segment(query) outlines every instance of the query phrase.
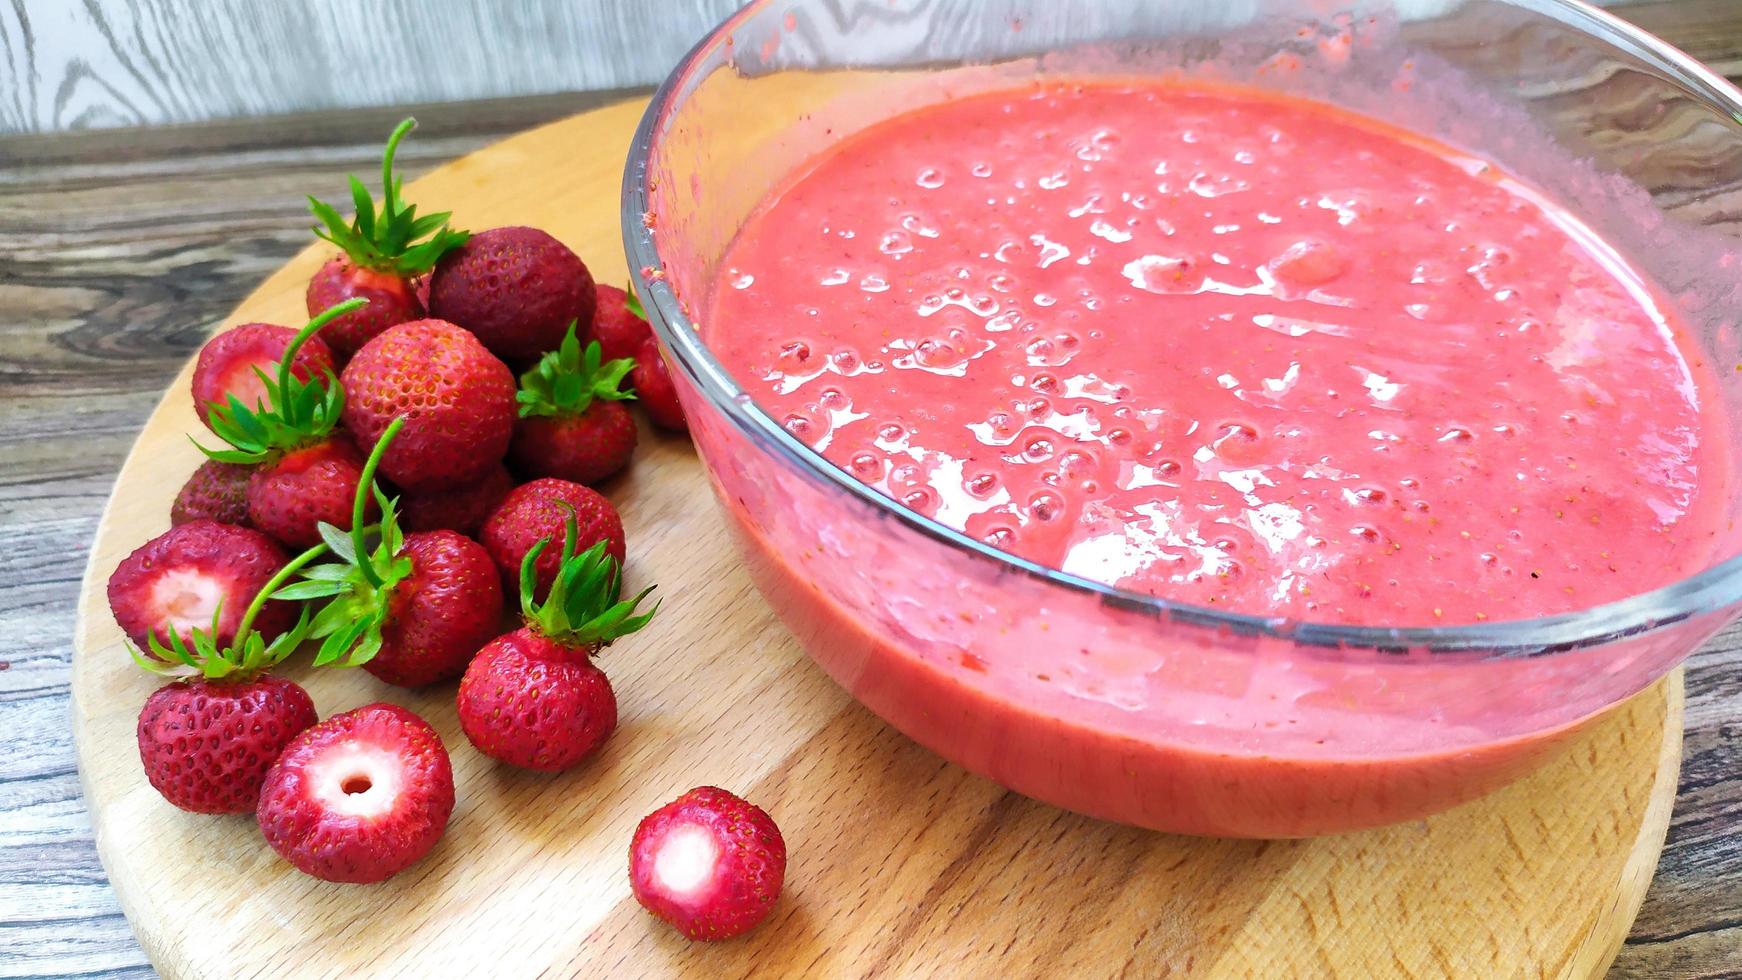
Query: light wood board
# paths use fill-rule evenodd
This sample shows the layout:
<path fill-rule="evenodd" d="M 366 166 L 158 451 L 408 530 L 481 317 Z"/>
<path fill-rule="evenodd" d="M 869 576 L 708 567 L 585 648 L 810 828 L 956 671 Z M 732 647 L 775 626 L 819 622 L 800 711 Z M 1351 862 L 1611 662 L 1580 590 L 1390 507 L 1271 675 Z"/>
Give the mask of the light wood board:
<path fill-rule="evenodd" d="M 183 372 L 149 421 L 121 472 L 92 549 L 81 601 L 72 682 L 72 725 L 100 854 L 141 943 L 165 977 L 412 976 L 1121 976 L 1599 976 L 1624 938 L 1656 865 L 1677 783 L 1682 702 L 1679 671 L 1576 739 L 1563 757 L 1522 783 L 1434 819 L 1338 838 L 1284 843 L 1171 837 L 1089 820 L 1013 795 L 920 749 L 860 708 L 805 659 L 742 574 L 688 442 L 647 432 L 631 474 L 607 488 L 630 529 L 629 586 L 656 581 L 667 600 L 653 628 L 613 645 L 603 663 L 619 694 L 622 727 L 595 760 L 555 778 L 503 768 L 474 752 L 458 730 L 450 685 L 419 693 L 390 688 L 361 672 L 289 670 L 307 685 L 323 715 L 378 699 L 408 704 L 437 726 L 452 752 L 460 799 L 444 840 L 426 860 L 382 886 L 338 886 L 301 876 L 265 847 L 251 818 L 186 815 L 163 802 L 144 780 L 133 739 L 138 709 L 155 682 L 129 662 L 105 603 L 104 581 L 125 553 L 166 527 L 169 500 L 198 459 L 183 433 L 197 431 Z M 787 889 L 769 923 L 727 945 L 690 944 L 640 911 L 627 888 L 626 845 L 639 816 L 694 785 L 719 784 L 751 798 L 775 815 L 792 850 Z M 536 223 L 571 244 L 607 283 L 625 279 L 616 219 L 620 164 L 641 104 L 608 108 L 533 130 L 440 169 L 408 188 L 413 201 L 453 208 L 462 227 Z M 325 253 L 312 247 L 266 281 L 228 320 L 302 321 L 302 286 Z"/>

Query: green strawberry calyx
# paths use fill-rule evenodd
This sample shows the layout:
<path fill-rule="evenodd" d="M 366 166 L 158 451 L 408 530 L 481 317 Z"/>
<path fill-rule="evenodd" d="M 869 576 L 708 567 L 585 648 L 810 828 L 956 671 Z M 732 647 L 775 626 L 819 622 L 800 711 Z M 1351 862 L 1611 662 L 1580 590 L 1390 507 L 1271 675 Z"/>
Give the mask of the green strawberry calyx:
<path fill-rule="evenodd" d="M 319 222 L 313 233 L 339 248 L 357 267 L 386 272 L 407 278 L 429 272 L 443 255 L 469 240 L 469 232 L 449 228 L 450 211 L 418 216 L 415 205 L 405 204 L 401 197 L 402 183 L 392 170 L 399 143 L 416 125 L 415 119 L 406 118 L 391 133 L 383 156 L 382 173 L 383 199 L 378 207 L 360 178 L 349 176 L 349 185 L 356 216 L 348 223 L 334 206 L 309 196 L 309 209 Z"/>
<path fill-rule="evenodd" d="M 216 641 L 223 604 L 214 610 L 211 630 L 193 629 L 185 642 L 178 632 L 171 632 L 168 644 L 161 641 L 154 629 L 148 636 L 149 658 L 128 643 L 129 653 L 140 667 L 154 674 L 183 677 L 198 676 L 210 681 L 246 682 L 269 670 L 294 652 L 310 634 L 310 615 L 305 607 L 293 628 L 267 642 L 252 626 L 267 601 L 279 598 L 280 589 L 306 565 L 326 552 L 328 545 L 318 544 L 298 555 L 279 570 L 255 595 L 246 609 L 231 643 L 220 649 Z"/>
<path fill-rule="evenodd" d="M 630 599 L 621 600 L 619 570 L 616 560 L 606 553 L 606 542 L 601 540 L 577 555 L 575 550 L 578 531 L 573 509 L 568 509 L 559 570 L 543 603 L 535 602 L 537 558 L 551 543 L 549 538 L 542 539 L 529 550 L 520 567 L 521 614 L 529 627 L 563 645 L 594 653 L 614 640 L 644 628 L 658 610 L 658 601 L 644 613 L 636 614 L 637 607 L 654 588 L 650 586 Z"/>
<path fill-rule="evenodd" d="M 330 370 L 304 381 L 293 372 L 294 359 L 305 342 L 329 322 L 367 304 L 367 299 L 354 298 L 328 308 L 308 322 L 289 343 L 279 361 L 275 378 L 255 368 L 266 389 L 265 404 L 249 407 L 231 392 L 224 403 L 212 402 L 208 413 L 208 427 L 231 448 L 214 450 L 192 441 L 209 458 L 226 463 L 259 463 L 279 453 L 323 440 L 339 422 L 344 406 L 344 391 Z"/>
<path fill-rule="evenodd" d="M 625 295 L 625 309 L 634 316 L 645 321 L 647 318 L 646 313 L 632 282 L 627 282 L 624 287 Z"/>
<path fill-rule="evenodd" d="M 519 417 L 578 415 L 585 412 L 597 400 L 622 400 L 636 398 L 633 390 L 622 390 L 622 382 L 636 365 L 633 358 L 625 358 L 602 362 L 602 345 L 596 340 L 589 342 L 583 352 L 578 339 L 575 321 L 571 321 L 564 339 L 556 350 L 546 353 L 538 364 L 521 375 L 517 397 Z"/>
<path fill-rule="evenodd" d="M 308 635 L 322 640 L 313 665 L 359 666 L 371 660 L 382 647 L 382 631 L 389 618 L 395 589 L 413 570 L 412 560 L 404 554 L 404 536 L 397 522 L 395 501 L 387 497 L 374 480 L 380 460 L 405 421 L 401 415 L 391 422 L 371 451 L 359 478 L 349 533 L 323 521 L 318 525 L 320 534 L 338 561 L 314 566 L 303 573 L 303 579 L 278 591 L 277 598 L 301 600 L 327 599 L 315 616 Z M 371 497 L 377 503 L 382 517 L 376 526 L 365 527 L 366 506 Z"/>

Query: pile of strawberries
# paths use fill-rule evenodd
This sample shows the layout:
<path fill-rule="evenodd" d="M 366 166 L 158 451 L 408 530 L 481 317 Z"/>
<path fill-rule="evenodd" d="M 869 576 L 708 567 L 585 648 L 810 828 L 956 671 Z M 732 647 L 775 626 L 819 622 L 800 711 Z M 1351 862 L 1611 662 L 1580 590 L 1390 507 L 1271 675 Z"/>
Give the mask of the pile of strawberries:
<path fill-rule="evenodd" d="M 354 219 L 311 197 L 318 235 L 341 250 L 308 283 L 305 327 L 247 323 L 216 335 L 199 354 L 191 387 L 208 459 L 178 493 L 169 529 L 123 559 L 107 583 L 110 605 L 140 667 L 177 678 L 146 699 L 137 732 L 147 779 L 171 804 L 196 813 L 255 813 L 265 841 L 296 868 L 329 882 L 380 882 L 421 859 L 443 834 L 456 799 L 450 756 L 434 728 L 407 708 L 376 702 L 319 721 L 308 693 L 270 670 L 307 644 L 316 667 L 360 667 L 388 685 L 426 687 L 458 680 L 458 720 L 476 750 L 509 765 L 556 773 L 589 759 L 617 727 L 617 698 L 594 657 L 612 641 L 646 627 L 658 606 L 620 595 L 626 533 L 613 504 L 593 487 L 628 466 L 638 438 L 627 401 L 641 405 L 656 425 L 681 431 L 685 423 L 667 370 L 633 295 L 594 282 L 584 262 L 548 233 L 527 227 L 457 232 L 445 212 L 421 216 L 402 200 L 392 160 L 413 121 L 405 120 L 386 144 L 380 205 L 353 176 Z M 784 879 L 785 844 L 768 814 L 725 791 L 704 787 L 686 794 L 642 821 L 630 848 L 631 888 L 646 907 L 693 938 L 728 938 L 766 918 Z M 508 605 L 518 605 L 518 628 L 507 628 Z"/>

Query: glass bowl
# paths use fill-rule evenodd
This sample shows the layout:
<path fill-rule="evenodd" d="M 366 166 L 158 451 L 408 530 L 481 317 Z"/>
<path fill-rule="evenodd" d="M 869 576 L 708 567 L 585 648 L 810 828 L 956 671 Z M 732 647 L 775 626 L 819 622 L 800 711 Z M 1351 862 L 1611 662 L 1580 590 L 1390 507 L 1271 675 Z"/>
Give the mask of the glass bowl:
<path fill-rule="evenodd" d="M 1569 736 L 1659 678 L 1739 613 L 1742 559 L 1732 558 L 1667 587 L 1568 615 L 1450 627 L 1363 628 L 1231 614 L 1107 586 L 1016 558 L 906 509 L 827 462 L 756 407 L 696 334 L 719 258 L 747 216 L 793 169 L 846 134 L 900 111 L 1042 76 L 1199 77 L 1309 95 L 1409 127 L 1498 163 L 1575 211 L 1658 285 L 1723 370 L 1725 413 L 1734 421 L 1742 404 L 1742 278 L 1734 218 L 1742 198 L 1742 94 L 1660 40 L 1574 0 L 1259 0 L 1223 5 L 1176 0 L 758 0 L 741 9 L 699 44 L 658 90 L 641 124 L 625 172 L 623 228 L 632 273 L 677 382 L 695 443 L 754 581 L 817 663 L 874 713 L 946 758 L 1028 796 L 1093 816 L 1172 832 L 1278 838 L 1338 832 L 1420 817 L 1491 791 L 1542 764 Z"/>

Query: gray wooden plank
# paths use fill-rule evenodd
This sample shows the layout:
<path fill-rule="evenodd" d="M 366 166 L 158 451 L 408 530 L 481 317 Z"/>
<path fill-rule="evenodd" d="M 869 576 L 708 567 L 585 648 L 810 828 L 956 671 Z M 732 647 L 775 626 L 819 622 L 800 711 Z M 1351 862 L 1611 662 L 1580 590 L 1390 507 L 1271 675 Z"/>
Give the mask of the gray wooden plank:
<path fill-rule="evenodd" d="M 237 0 L 10 0 L 0 4 L 0 133 L 171 123 L 305 111 L 608 89 L 656 83 L 696 40 L 738 5 L 732 0 L 502 0 L 298 0 L 292 3 Z"/>

